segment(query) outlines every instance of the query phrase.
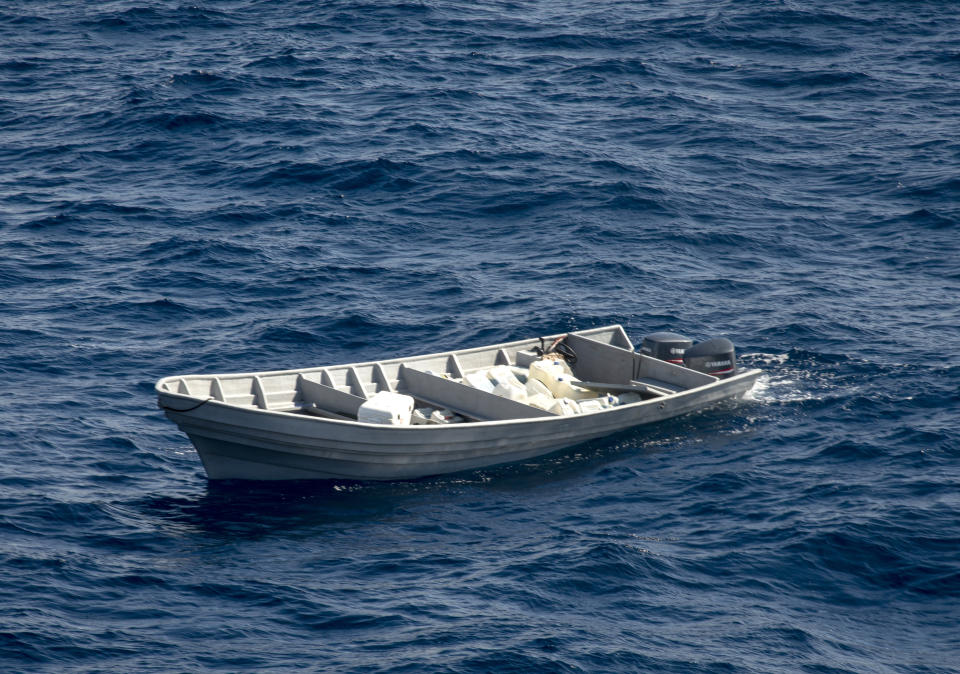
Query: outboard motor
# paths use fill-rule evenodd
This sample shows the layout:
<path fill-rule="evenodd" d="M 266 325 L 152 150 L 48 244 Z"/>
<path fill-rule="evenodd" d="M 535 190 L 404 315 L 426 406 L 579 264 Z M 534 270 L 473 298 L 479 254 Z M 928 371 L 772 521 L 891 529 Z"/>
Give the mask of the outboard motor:
<path fill-rule="evenodd" d="M 679 334 L 668 332 L 657 332 L 644 337 L 641 344 L 640 353 L 675 364 L 683 364 L 683 357 L 686 350 L 692 346 L 693 341 Z"/>
<path fill-rule="evenodd" d="M 735 350 L 733 343 L 725 338 L 715 338 L 697 344 L 686 350 L 683 357 L 683 364 L 691 369 L 721 378 L 730 377 L 737 372 Z"/>

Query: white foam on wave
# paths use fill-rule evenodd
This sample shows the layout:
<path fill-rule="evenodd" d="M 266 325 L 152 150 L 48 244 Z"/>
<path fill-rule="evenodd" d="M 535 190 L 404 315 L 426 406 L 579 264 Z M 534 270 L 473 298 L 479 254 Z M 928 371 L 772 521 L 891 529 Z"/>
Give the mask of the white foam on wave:
<path fill-rule="evenodd" d="M 789 358 L 789 353 L 777 354 L 755 353 L 757 354 L 750 354 L 750 359 L 759 362 L 759 364 L 770 366 L 771 365 L 783 365 Z"/>
<path fill-rule="evenodd" d="M 758 378 L 753 388 L 744 395 L 744 399 L 764 403 L 787 403 L 818 399 L 822 397 L 823 382 L 814 382 L 812 387 L 810 380 L 813 375 L 810 371 L 786 366 L 790 358 L 789 353 L 776 354 L 756 353 L 747 358 L 751 365 L 763 369 L 770 368 Z"/>
<path fill-rule="evenodd" d="M 745 394 L 744 399 L 767 403 L 773 402 L 778 403 L 803 401 L 816 399 L 820 397 L 812 391 L 802 387 L 797 378 L 790 374 L 777 375 L 763 374 L 758 379 L 753 388 Z"/>

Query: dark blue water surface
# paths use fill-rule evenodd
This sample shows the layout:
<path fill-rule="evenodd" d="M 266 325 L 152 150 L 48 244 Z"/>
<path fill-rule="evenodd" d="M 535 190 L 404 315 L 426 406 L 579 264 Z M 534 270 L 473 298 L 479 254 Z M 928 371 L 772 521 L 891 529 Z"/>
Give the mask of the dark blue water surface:
<path fill-rule="evenodd" d="M 1 2 L 0 15 L 0 669 L 6 672 L 254 671 L 609 672 L 960 672 L 960 9 L 954 2 L 741 0 L 506 2 L 391 1 Z M 172 374 L 295 368 L 465 347 L 620 322 L 635 340 L 657 329 L 734 339 L 745 363 L 766 372 L 748 399 L 518 465 L 403 483 L 209 484 L 191 444 L 155 407 L 154 380 Z"/>

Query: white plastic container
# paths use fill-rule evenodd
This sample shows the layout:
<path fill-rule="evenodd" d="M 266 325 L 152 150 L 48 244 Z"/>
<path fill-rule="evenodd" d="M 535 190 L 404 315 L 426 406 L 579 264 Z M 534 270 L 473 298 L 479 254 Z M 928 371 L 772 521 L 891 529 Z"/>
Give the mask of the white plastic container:
<path fill-rule="evenodd" d="M 603 399 L 599 398 L 592 399 L 582 400 L 578 401 L 580 413 L 587 413 L 598 412 L 608 408 L 604 403 Z"/>
<path fill-rule="evenodd" d="M 488 372 L 481 370 L 480 370 L 464 375 L 463 383 L 477 389 L 482 390 L 488 393 L 493 393 L 495 385 L 486 374 Z"/>
<path fill-rule="evenodd" d="M 549 411 L 556 401 L 549 394 L 545 395 L 541 394 L 533 394 L 528 397 L 527 404 L 531 406 L 545 411 Z"/>
<path fill-rule="evenodd" d="M 556 358 L 551 361 L 562 370 L 562 372 L 570 376 L 573 376 L 573 373 L 569 365 L 565 359 L 561 358 Z"/>
<path fill-rule="evenodd" d="M 605 394 L 598 398 L 601 402 L 604 408 L 610 408 L 615 407 L 619 405 L 619 399 L 615 396 L 611 394 Z"/>
<path fill-rule="evenodd" d="M 552 393 L 555 387 L 557 379 L 565 374 L 558 361 L 544 360 L 532 362 L 529 370 L 530 378 L 542 382 Z"/>
<path fill-rule="evenodd" d="M 638 393 L 630 391 L 623 393 L 618 396 L 618 405 L 625 405 L 634 403 L 642 401 L 643 397 Z"/>
<path fill-rule="evenodd" d="M 382 391 L 375 394 L 359 407 L 357 418 L 359 422 L 376 424 L 393 425 L 410 425 L 415 400 L 411 396 L 387 391 Z"/>
<path fill-rule="evenodd" d="M 580 408 L 577 402 L 568 398 L 561 398 L 556 400 L 549 410 L 552 413 L 561 416 L 570 416 L 579 414 Z"/>
<path fill-rule="evenodd" d="M 539 360 L 531 363 L 529 370 L 529 378 L 535 380 L 540 381 L 549 387 L 549 382 L 556 378 L 556 369 L 551 361 Z"/>
<path fill-rule="evenodd" d="M 435 410 L 435 408 L 429 407 L 417 408 L 413 410 L 411 417 L 411 425 L 425 425 L 429 423 L 432 414 Z"/>
<path fill-rule="evenodd" d="M 543 396 L 552 399 L 553 396 L 548 387 L 542 382 L 531 377 L 527 381 L 525 386 L 528 396 L 529 397 L 538 396 Z"/>
<path fill-rule="evenodd" d="M 501 384 L 523 386 L 510 367 L 504 365 L 500 365 L 492 368 L 487 371 L 487 376 L 497 385 Z"/>
<path fill-rule="evenodd" d="M 497 384 L 493 391 L 494 394 L 508 399 L 523 403 L 527 402 L 528 397 L 526 388 L 514 379 L 512 381 L 508 380 Z"/>
<path fill-rule="evenodd" d="M 562 375 L 556 379 L 555 385 L 552 391 L 556 398 L 568 398 L 579 401 L 598 397 L 598 392 L 583 388 L 576 385 L 576 380 L 570 378 L 566 375 Z"/>
<path fill-rule="evenodd" d="M 436 424 L 445 424 L 460 423 L 465 421 L 463 417 L 445 408 L 441 408 L 433 411 L 430 418 L 431 423 Z"/>

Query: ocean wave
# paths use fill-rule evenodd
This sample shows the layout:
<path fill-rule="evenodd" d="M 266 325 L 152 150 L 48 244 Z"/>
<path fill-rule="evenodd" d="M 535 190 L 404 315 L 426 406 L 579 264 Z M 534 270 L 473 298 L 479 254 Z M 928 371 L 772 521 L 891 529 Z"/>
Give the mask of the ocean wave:
<path fill-rule="evenodd" d="M 0 161 L 0 375 L 0 597 L 7 608 L 0 649 L 4 671 L 277 670 L 410 671 L 957 671 L 959 380 L 957 227 L 956 11 L 944 3 L 837 2 L 824 7 L 748 2 L 473 4 L 361 1 L 209 4 L 123 1 L 98 6 L 0 7 Z M 754 389 L 742 399 L 520 463 L 402 482 L 210 483 L 188 439 L 156 407 L 155 380 L 176 373 L 261 371 L 370 360 L 493 343 L 620 322 L 635 343 L 658 329 L 735 341 L 741 367 L 764 371 Z"/>

